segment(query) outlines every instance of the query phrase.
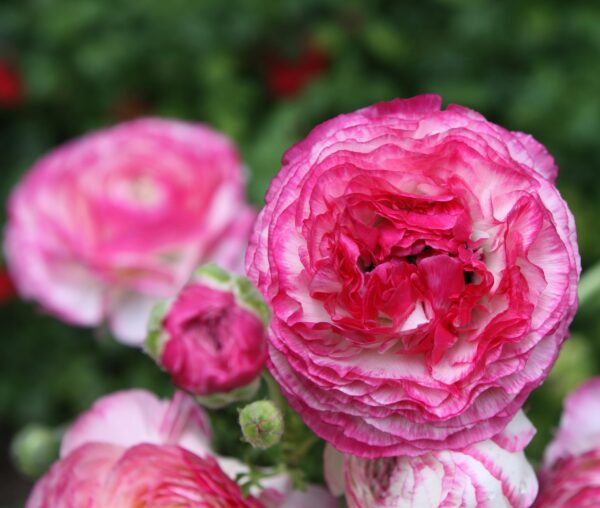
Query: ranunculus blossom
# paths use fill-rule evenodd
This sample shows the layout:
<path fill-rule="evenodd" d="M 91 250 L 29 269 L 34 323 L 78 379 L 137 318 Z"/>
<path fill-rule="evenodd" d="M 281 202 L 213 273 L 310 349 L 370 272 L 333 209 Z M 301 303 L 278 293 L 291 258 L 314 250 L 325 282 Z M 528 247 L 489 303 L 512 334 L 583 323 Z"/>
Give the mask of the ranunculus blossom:
<path fill-rule="evenodd" d="M 577 283 L 580 267 L 573 217 L 553 183 L 558 171 L 549 152 L 529 135 L 503 129 L 472 110 L 454 105 L 442 110 L 439 96 L 428 95 L 371 106 L 324 122 L 284 155 L 282 168 L 270 186 L 246 256 L 247 271 L 272 308 L 268 364 L 291 404 L 318 435 L 331 442 L 341 451 L 368 458 L 420 454 L 425 450 L 459 449 L 499 433 L 521 407 L 528 394 L 542 382 L 556 358 L 577 306 Z"/>
<path fill-rule="evenodd" d="M 540 494 L 535 504 L 535 508 L 594 508 L 600 505 L 600 421 L 597 417 L 600 413 L 600 378 L 596 377 L 585 383 L 566 398 L 559 428 L 554 439 L 545 451 L 543 467 L 540 476 Z"/>
<path fill-rule="evenodd" d="M 208 417 L 200 406 L 190 397 L 178 391 L 171 400 L 162 400 L 146 390 L 132 389 L 115 392 L 98 399 L 89 410 L 83 413 L 73 422 L 65 433 L 61 442 L 60 455 L 64 458 L 79 447 L 88 443 L 107 443 L 124 447 L 130 447 L 140 444 L 175 444 L 201 456 L 209 451 L 212 434 Z"/>
<path fill-rule="evenodd" d="M 600 377 L 596 377 L 587 381 L 570 394 L 565 400 L 559 428 L 554 438 L 545 451 L 543 466 L 545 470 L 550 470 L 557 461 L 573 456 L 581 455 L 595 449 L 600 450 L 600 419 L 595 416 L 600 416 Z"/>
<path fill-rule="evenodd" d="M 246 278 L 230 275 L 212 264 L 196 270 L 191 280 L 171 303 L 159 304 L 152 315 L 148 337 L 146 341 L 146 349 L 171 376 L 176 385 L 196 395 L 202 396 L 225 393 L 246 387 L 256 379 L 266 361 L 266 326 L 268 319 L 268 310 L 259 293 Z"/>
<path fill-rule="evenodd" d="M 235 459 L 215 455 L 210 448 L 211 432 L 207 416 L 191 397 L 179 392 L 170 400 L 161 400 L 146 390 L 123 390 L 101 398 L 69 427 L 62 440 L 60 454 L 61 458 L 35 486 L 26 508 L 132 508 L 140 506 L 189 506 L 224 507 L 301 508 L 308 506 L 331 508 L 336 506 L 335 499 L 322 487 L 310 485 L 307 491 L 295 491 L 288 475 L 282 474 L 263 480 L 264 490 L 252 489 L 255 498 L 241 500 L 238 487 L 231 481 L 239 474 L 248 472 L 247 466 Z"/>
<path fill-rule="evenodd" d="M 163 445 L 143 444 L 127 448 L 105 443 L 88 443 L 78 448 L 53 466 L 50 470 L 36 485 L 25 508 L 136 508 L 140 507 L 167 508 L 178 506 L 216 508 L 259 508 L 263 505 L 253 498 L 244 498 L 237 484 L 224 473 L 214 458 L 209 455 L 201 457 L 175 445 Z"/>
<path fill-rule="evenodd" d="M 370 460 L 348 455 L 335 459 L 336 452 L 328 445 L 325 464 L 328 479 L 337 493 L 345 492 L 348 508 L 530 508 L 536 496 L 538 488 L 535 472 L 522 452 L 536 431 L 521 411 L 501 434 L 490 440 L 471 445 L 459 450 L 429 452 L 419 456 L 388 457 Z"/>
<path fill-rule="evenodd" d="M 39 302 L 45 309 L 71 323 L 93 327 L 106 319 L 117 338 L 132 345 L 142 343 L 150 309 L 159 299 L 171 297 L 182 287 L 198 264 L 215 259 L 226 268 L 239 269 L 255 212 L 245 202 L 243 168 L 237 152 L 230 140 L 204 125 L 158 119 L 142 119 L 90 134 L 60 147 L 39 160 L 17 186 L 9 200 L 5 249 L 11 272 L 21 295 Z"/>

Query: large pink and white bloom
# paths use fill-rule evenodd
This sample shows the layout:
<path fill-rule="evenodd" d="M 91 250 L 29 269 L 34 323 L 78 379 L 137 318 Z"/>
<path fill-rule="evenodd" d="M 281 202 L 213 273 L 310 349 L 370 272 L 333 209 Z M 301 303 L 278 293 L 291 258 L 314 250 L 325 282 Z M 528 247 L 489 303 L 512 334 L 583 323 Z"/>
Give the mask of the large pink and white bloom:
<path fill-rule="evenodd" d="M 92 327 L 107 319 L 115 336 L 126 343 L 138 344 L 143 341 L 148 314 L 156 300 L 174 295 L 188 279 L 192 271 L 199 263 L 217 259 L 224 268 L 239 269 L 255 212 L 246 204 L 242 163 L 232 141 L 204 125 L 158 119 L 141 119 L 90 134 L 56 149 L 38 161 L 13 191 L 9 203 L 5 247 L 11 273 L 22 297 L 38 301 L 44 308 L 68 322 Z"/>
<path fill-rule="evenodd" d="M 530 392 L 542 382 L 554 362 L 576 308 L 580 266 L 573 217 L 553 183 L 558 171 L 549 152 L 529 135 L 504 130 L 470 109 L 454 105 L 440 111 L 441 98 L 433 94 L 375 105 L 326 121 L 284 154 L 283 167 L 270 186 L 246 256 L 247 271 L 272 308 L 268 364 L 291 404 L 318 435 L 334 444 L 339 450 L 365 457 L 416 455 L 425 450 L 457 449 L 494 436 L 511 420 Z"/>
<path fill-rule="evenodd" d="M 596 377 L 586 382 L 565 399 L 563 415 L 556 436 L 545 452 L 543 466 L 540 475 L 541 491 L 535 505 L 536 508 L 594 508 L 600 505 L 600 421 L 597 417 L 600 413 L 600 378 Z"/>
<path fill-rule="evenodd" d="M 522 452 L 536 431 L 521 411 L 501 434 L 489 440 L 452 451 L 435 451 L 416 456 L 389 457 L 369 460 L 350 455 L 342 456 L 329 445 L 326 451 L 325 468 L 330 487 L 337 494 L 345 493 L 349 508 L 529 508 L 537 495 L 538 485 L 534 470 Z"/>
<path fill-rule="evenodd" d="M 211 432 L 207 416 L 191 397 L 180 392 L 176 393 L 172 400 L 161 400 L 146 390 L 125 390 L 100 398 L 90 409 L 79 416 L 66 432 L 61 443 L 60 459 L 36 485 L 25 508 L 107 508 L 132 508 L 140 506 L 178 506 L 219 507 L 303 508 L 309 506 L 332 508 L 336 507 L 335 498 L 321 487 L 311 486 L 304 492 L 294 490 L 290 478 L 283 474 L 264 480 L 264 490 L 253 489 L 254 498 L 242 499 L 239 489 L 233 481 L 238 474 L 248 472 L 247 467 L 236 459 L 215 455 L 210 446 Z"/>
<path fill-rule="evenodd" d="M 192 278 L 172 302 L 163 302 L 157 305 L 149 322 L 149 332 L 145 345 L 147 350 L 164 370 L 171 375 L 174 384 L 195 395 L 216 397 L 226 400 L 230 391 L 244 392 L 252 387 L 264 366 L 266 358 L 266 328 L 269 312 L 259 293 L 247 279 L 227 273 L 214 265 L 207 265 L 196 270 Z"/>

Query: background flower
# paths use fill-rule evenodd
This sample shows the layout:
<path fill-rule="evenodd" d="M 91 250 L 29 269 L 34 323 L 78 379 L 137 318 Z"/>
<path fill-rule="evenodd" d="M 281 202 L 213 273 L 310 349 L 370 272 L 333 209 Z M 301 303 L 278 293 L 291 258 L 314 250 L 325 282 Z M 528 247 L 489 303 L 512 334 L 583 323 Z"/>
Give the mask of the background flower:
<path fill-rule="evenodd" d="M 207 507 L 244 506 L 263 506 L 267 508 L 303 508 L 307 506 L 334 508 L 337 504 L 335 498 L 320 486 L 308 485 L 306 490 L 300 491 L 294 488 L 291 477 L 283 473 L 268 477 L 261 482 L 261 488 L 253 487 L 251 492 L 261 503 L 252 499 L 242 500 L 239 489 L 233 481 L 238 474 L 248 474 L 248 466 L 236 459 L 215 454 L 211 446 L 212 431 L 206 414 L 191 397 L 178 391 L 171 400 L 161 400 L 148 391 L 136 389 L 117 392 L 100 398 L 92 407 L 77 418 L 63 436 L 60 451 L 60 458 L 36 485 L 27 504 L 27 508 L 58 508 L 62 506 L 119 507 L 139 506 L 135 502 L 157 503 L 150 506 L 164 506 L 159 503 L 176 503 L 207 502 Z"/>
<path fill-rule="evenodd" d="M 468 109 L 453 105 L 441 112 L 441 98 L 432 94 L 376 105 L 326 121 L 285 153 L 282 169 L 270 186 L 246 258 L 248 273 L 273 309 L 270 331 L 269 365 L 291 404 L 318 435 L 334 444 L 339 450 L 365 457 L 391 456 L 462 447 L 498 434 L 519 409 L 529 393 L 543 381 L 553 363 L 576 310 L 579 261 L 573 217 L 553 184 L 557 171 L 552 156 L 529 135 L 507 131 Z"/>
<path fill-rule="evenodd" d="M 340 491 L 340 487 L 344 487 L 349 508 L 390 508 L 403 507 L 426 508 L 529 508 L 536 496 L 538 488 L 535 472 L 525 457 L 523 451 L 536 431 L 521 411 L 502 433 L 490 440 L 472 445 L 460 450 L 432 452 L 413 457 L 406 456 L 367 460 L 348 455 L 341 458 L 342 468 L 331 447 L 326 450 L 326 474 L 334 490 Z M 340 479 L 339 469 L 343 470 L 344 479 Z"/>
<path fill-rule="evenodd" d="M 180 392 L 176 393 L 172 400 L 162 400 L 146 390 L 134 389 L 117 392 L 102 397 L 93 404 L 91 408 L 78 417 L 69 427 L 62 438 L 60 454 L 63 458 L 82 445 L 92 442 L 108 443 L 124 447 L 129 447 L 139 444 L 175 444 L 198 455 L 203 455 L 210 450 L 210 442 L 212 434 L 208 417 L 192 398 Z"/>
<path fill-rule="evenodd" d="M 564 410 L 556 436 L 546 450 L 542 469 L 540 474 L 541 492 L 535 504 L 535 508 L 592 507 L 600 505 L 600 422 L 597 417 L 600 410 L 600 378 L 596 377 L 583 384 L 567 397 L 564 403 Z"/>
<path fill-rule="evenodd" d="M 238 269 L 254 212 L 245 204 L 242 168 L 236 149 L 227 138 L 203 125 L 156 119 L 143 119 L 94 133 L 58 148 L 37 162 L 18 185 L 11 196 L 5 246 L 9 267 L 20 292 L 24 297 L 36 300 L 52 313 L 71 323 L 93 326 L 108 318 L 113 333 L 124 342 L 139 345 L 143 339 L 150 308 L 158 299 L 172 296 L 182 286 L 198 263 L 216 258 L 225 268 Z"/>
<path fill-rule="evenodd" d="M 55 508 L 80 506 L 103 508 L 109 506 L 128 508 L 143 506 L 161 507 L 182 506 L 205 506 L 209 508 L 258 508 L 263 506 L 252 498 L 244 498 L 239 488 L 220 468 L 214 458 L 209 455 L 202 458 L 178 446 L 144 444 L 126 448 L 108 444 L 92 443 L 82 446 L 54 465 L 46 476 L 39 480 L 25 508 Z"/>

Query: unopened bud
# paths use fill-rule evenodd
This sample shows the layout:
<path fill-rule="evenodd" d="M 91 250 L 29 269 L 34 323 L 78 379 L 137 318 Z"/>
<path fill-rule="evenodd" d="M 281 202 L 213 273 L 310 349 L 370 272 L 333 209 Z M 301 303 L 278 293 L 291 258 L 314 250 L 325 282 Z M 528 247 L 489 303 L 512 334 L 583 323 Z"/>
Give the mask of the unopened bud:
<path fill-rule="evenodd" d="M 245 440 L 255 448 L 265 449 L 275 445 L 279 442 L 284 431 L 284 424 L 282 415 L 280 411 L 274 403 L 268 400 L 263 400 L 251 403 L 242 409 L 239 416 L 239 422 Z"/>
<path fill-rule="evenodd" d="M 60 443 L 62 431 L 54 429 L 38 424 L 29 424 L 16 434 L 11 444 L 11 452 L 16 468 L 24 474 L 31 477 L 37 477 L 42 475 L 54 461 L 58 459 Z"/>
<path fill-rule="evenodd" d="M 196 396 L 201 403 L 209 407 L 222 407 L 229 403 L 253 397 L 258 386 L 260 373 L 264 366 L 267 354 L 266 328 L 269 317 L 269 311 L 259 292 L 247 279 L 226 272 L 214 265 L 207 265 L 196 269 L 190 280 L 174 298 L 162 302 L 154 307 L 149 320 L 145 349 L 158 365 L 170 375 L 174 384 Z"/>

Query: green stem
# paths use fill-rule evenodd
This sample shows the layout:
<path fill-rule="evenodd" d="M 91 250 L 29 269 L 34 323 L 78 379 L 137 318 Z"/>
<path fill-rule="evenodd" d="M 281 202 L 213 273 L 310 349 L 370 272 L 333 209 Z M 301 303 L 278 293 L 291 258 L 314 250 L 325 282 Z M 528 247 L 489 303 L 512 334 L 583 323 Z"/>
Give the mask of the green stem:
<path fill-rule="evenodd" d="M 286 403 L 278 384 L 268 371 L 264 369 L 262 376 L 267 386 L 269 397 L 278 408 L 283 412 L 286 406 Z"/>
<path fill-rule="evenodd" d="M 296 465 L 300 464 L 302 460 L 305 456 L 310 450 L 318 441 L 317 435 L 310 434 L 304 441 L 297 446 L 292 454 L 288 458 L 288 463 L 292 465 Z"/>

